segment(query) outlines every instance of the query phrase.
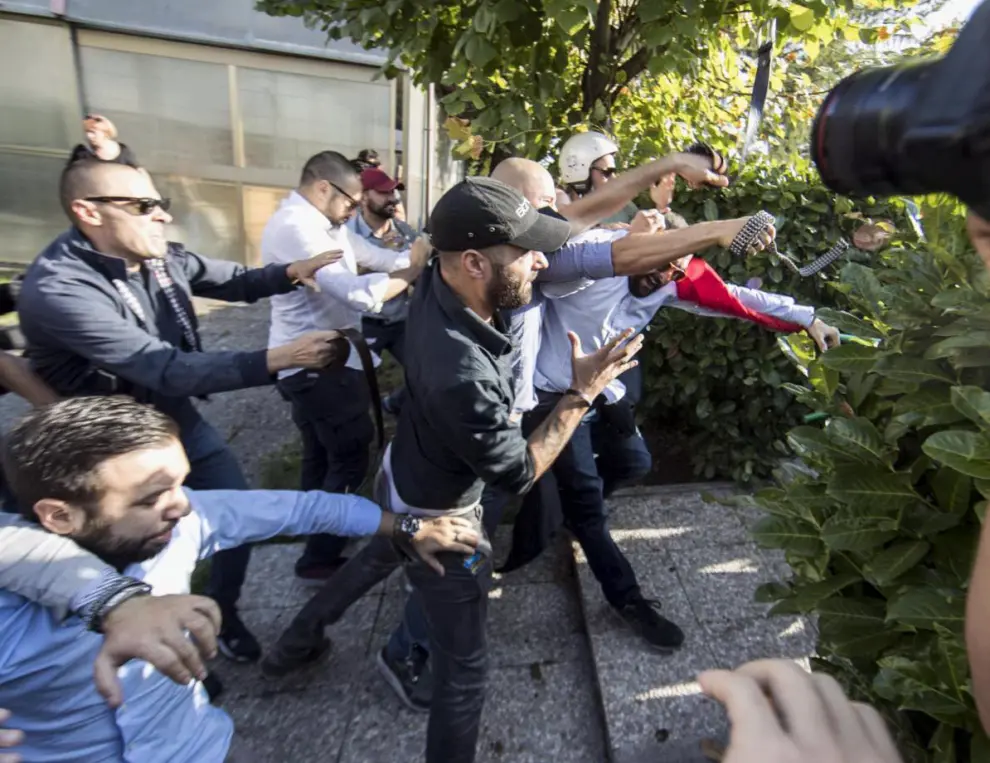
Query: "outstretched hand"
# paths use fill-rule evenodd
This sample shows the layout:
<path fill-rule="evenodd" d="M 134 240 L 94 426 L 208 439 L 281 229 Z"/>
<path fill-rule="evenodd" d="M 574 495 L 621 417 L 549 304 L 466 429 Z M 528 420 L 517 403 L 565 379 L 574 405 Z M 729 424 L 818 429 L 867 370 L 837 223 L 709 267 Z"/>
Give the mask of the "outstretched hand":
<path fill-rule="evenodd" d="M 597 350 L 587 354 L 583 353 L 579 336 L 573 332 L 567 332 L 572 348 L 572 388 L 580 394 L 590 405 L 611 381 L 638 364 L 633 358 L 641 350 L 644 341 L 642 334 L 630 339 L 634 333 L 633 329 L 627 329 Z"/>
<path fill-rule="evenodd" d="M 286 272 L 292 282 L 301 284 L 316 291 L 321 291 L 315 278 L 316 272 L 322 268 L 337 262 L 342 258 L 343 254 L 342 250 L 331 250 L 314 256 L 307 259 L 294 262 L 289 265 Z"/>
<path fill-rule="evenodd" d="M 807 333 L 815 342 L 821 352 L 825 352 L 830 349 L 839 346 L 841 341 L 839 331 L 833 327 L 816 318 L 813 322 L 811 326 L 806 329 Z"/>

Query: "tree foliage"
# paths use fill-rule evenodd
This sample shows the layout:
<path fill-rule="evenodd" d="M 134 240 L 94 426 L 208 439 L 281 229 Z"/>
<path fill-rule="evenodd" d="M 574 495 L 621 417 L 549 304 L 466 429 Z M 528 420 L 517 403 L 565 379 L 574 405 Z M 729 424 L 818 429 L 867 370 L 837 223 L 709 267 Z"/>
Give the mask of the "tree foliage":
<path fill-rule="evenodd" d="M 780 51 L 773 89 L 780 92 L 788 75 L 785 64 L 815 61 L 823 47 L 849 39 L 874 40 L 879 32 L 860 26 L 864 11 L 885 11 L 898 5 L 894 0 L 808 0 L 802 4 L 767 0 L 452 0 L 424 4 L 408 0 L 259 0 L 258 8 L 274 15 L 298 15 L 337 38 L 348 38 L 365 47 L 388 51 L 387 76 L 406 66 L 418 84 L 433 84 L 441 95 L 452 135 L 460 141 L 463 156 L 498 146 L 503 152 L 542 158 L 554 144 L 554 139 L 588 123 L 624 130 L 628 112 L 623 99 L 633 95 L 689 126 L 668 131 L 668 139 L 681 139 L 702 124 L 732 132 L 744 110 L 753 64 L 748 54 L 756 49 L 772 20 L 776 22 Z M 812 93 L 822 84 L 798 73 L 795 80 Z M 789 111 L 791 118 L 807 121 L 807 106 Z"/>

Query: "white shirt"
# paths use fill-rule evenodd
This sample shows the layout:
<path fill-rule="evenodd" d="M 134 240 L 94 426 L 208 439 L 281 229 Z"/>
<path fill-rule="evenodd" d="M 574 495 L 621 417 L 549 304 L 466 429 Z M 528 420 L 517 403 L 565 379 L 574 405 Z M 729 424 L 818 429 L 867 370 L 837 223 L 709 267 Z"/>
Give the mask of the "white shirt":
<path fill-rule="evenodd" d="M 309 332 L 323 330 L 360 329 L 362 313 L 378 313 L 382 307 L 390 273 L 409 266 L 409 257 L 370 244 L 343 226 L 335 226 L 314 206 L 296 191 L 292 191 L 266 225 L 260 242 L 263 264 L 295 262 L 332 250 L 339 250 L 343 253 L 340 261 L 319 270 L 315 276 L 320 292 L 308 288 L 272 297 L 272 319 L 268 348 L 284 345 Z M 360 359 L 353 347 L 347 361 L 348 367 L 361 371 Z M 280 379 L 301 369 L 288 369 L 279 373 Z M 358 265 L 375 272 L 358 275 Z"/>

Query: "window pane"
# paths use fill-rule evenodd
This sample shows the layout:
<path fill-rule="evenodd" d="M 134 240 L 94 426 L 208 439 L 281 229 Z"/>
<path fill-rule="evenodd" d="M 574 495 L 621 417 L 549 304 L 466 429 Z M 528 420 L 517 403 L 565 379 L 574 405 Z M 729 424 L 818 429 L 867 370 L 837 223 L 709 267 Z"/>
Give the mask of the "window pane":
<path fill-rule="evenodd" d="M 0 152 L 0 228 L 3 232 L 2 261 L 29 263 L 57 236 L 69 227 L 67 218 L 61 209 L 58 198 L 59 177 L 66 159 Z"/>
<path fill-rule="evenodd" d="M 299 171 L 310 156 L 324 150 L 337 150 L 352 159 L 362 148 L 374 148 L 383 156 L 388 156 L 391 88 L 388 84 L 355 82 L 246 68 L 238 68 L 239 97 L 244 128 L 246 163 L 250 167 Z"/>
<path fill-rule="evenodd" d="M 0 78 L 0 144 L 67 149 L 82 138 L 81 115 L 78 104 L 70 39 L 67 29 L 46 24 L 0 19 L 0 71 L 5 72 Z"/>
<path fill-rule="evenodd" d="M 265 226 L 290 191 L 287 189 L 245 186 L 243 190 L 244 194 L 244 204 L 245 226 L 247 241 L 247 257 L 246 264 L 253 267 L 261 266 L 261 238 Z"/>
<path fill-rule="evenodd" d="M 87 109 L 108 116 L 117 126 L 120 139 L 134 150 L 139 162 L 151 170 L 176 171 L 198 174 L 209 165 L 233 166 L 233 146 L 229 109 L 227 66 L 149 55 L 82 47 L 80 54 Z"/>
<path fill-rule="evenodd" d="M 240 194 L 237 186 L 174 176 L 154 176 L 155 184 L 161 196 L 172 198 L 171 214 L 173 222 L 168 231 L 169 239 L 181 243 L 189 250 L 209 258 L 244 262 L 245 252 L 243 233 Z"/>

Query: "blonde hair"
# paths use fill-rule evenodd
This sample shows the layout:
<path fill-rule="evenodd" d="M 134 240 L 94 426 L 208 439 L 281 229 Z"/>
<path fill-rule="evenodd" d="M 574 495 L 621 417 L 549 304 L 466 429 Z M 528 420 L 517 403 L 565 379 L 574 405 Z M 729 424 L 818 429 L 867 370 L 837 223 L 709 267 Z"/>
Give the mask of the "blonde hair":
<path fill-rule="evenodd" d="M 116 140 L 118 136 L 118 132 L 116 127 L 110 119 L 102 115 L 96 114 L 88 114 L 83 120 L 84 131 L 90 128 L 90 124 L 103 129 L 111 140 Z"/>

